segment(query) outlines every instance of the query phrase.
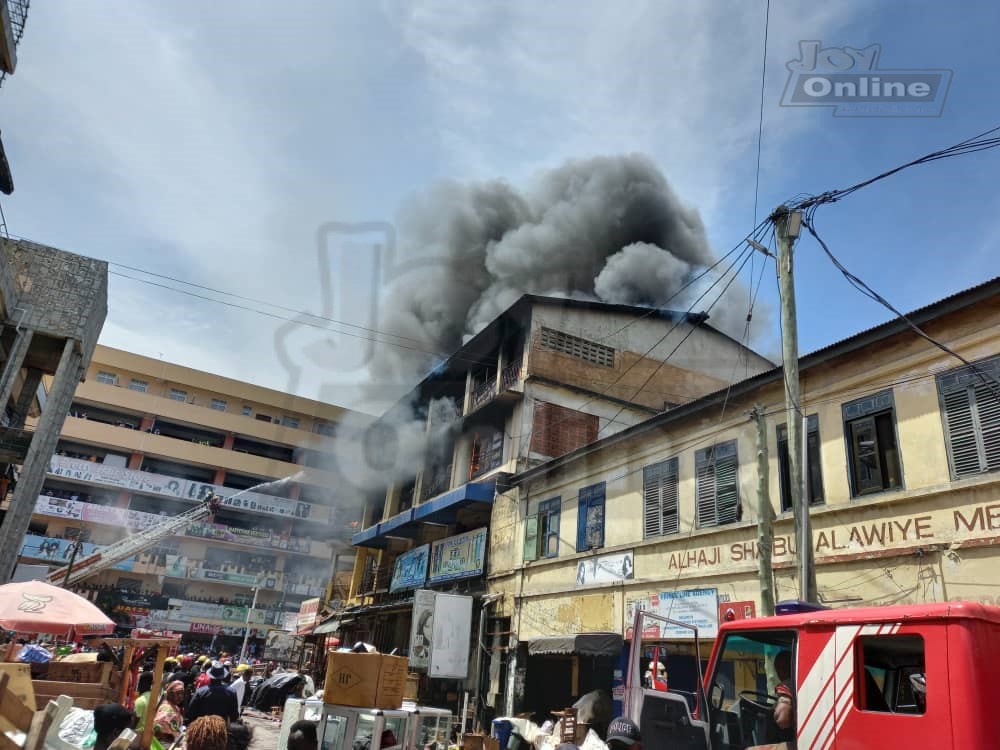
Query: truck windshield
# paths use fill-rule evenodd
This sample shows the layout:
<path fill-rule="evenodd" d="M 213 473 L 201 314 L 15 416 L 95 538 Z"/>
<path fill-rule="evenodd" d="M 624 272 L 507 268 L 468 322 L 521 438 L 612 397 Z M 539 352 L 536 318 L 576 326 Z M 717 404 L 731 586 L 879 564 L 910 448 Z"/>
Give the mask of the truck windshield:
<path fill-rule="evenodd" d="M 775 717 L 778 694 L 784 692 L 794 695 L 794 671 L 796 636 L 794 631 L 765 630 L 728 633 L 725 637 L 711 676 L 709 693 L 712 706 L 713 738 L 723 741 L 721 747 L 744 748 L 759 745 L 794 740 L 794 715 L 783 721 L 787 726 L 781 727 Z"/>

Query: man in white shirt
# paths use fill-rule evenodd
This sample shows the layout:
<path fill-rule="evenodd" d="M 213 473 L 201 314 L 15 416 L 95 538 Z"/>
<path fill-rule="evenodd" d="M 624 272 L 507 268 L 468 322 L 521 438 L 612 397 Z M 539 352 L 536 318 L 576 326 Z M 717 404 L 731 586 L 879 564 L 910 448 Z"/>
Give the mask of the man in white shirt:
<path fill-rule="evenodd" d="M 237 701 L 237 705 L 242 713 L 242 709 L 245 693 L 247 685 L 246 676 L 251 669 L 249 665 L 245 664 L 241 664 L 236 667 L 236 674 L 230 686 L 233 691 L 236 695 Z"/>

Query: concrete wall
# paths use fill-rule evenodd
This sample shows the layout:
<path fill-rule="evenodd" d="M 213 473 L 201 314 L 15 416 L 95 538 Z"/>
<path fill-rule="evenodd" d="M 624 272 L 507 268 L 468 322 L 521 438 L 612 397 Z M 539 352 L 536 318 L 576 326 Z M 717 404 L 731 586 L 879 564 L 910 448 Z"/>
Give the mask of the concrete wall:
<path fill-rule="evenodd" d="M 774 558 L 778 599 L 796 596 L 795 545 L 791 514 L 781 513 L 775 427 L 785 421 L 780 380 L 727 404 L 725 417 L 718 408 L 600 449 L 500 498 L 494 505 L 489 555 L 491 590 L 504 592 L 503 612 L 521 617 L 521 639 L 548 632 L 574 632 L 583 613 L 574 597 L 607 594 L 613 599 L 601 622 L 620 632 L 627 601 L 661 591 L 709 586 L 734 600 L 760 600 L 756 556 L 756 433 L 747 413 L 757 403 L 767 409 L 771 504 L 776 514 Z M 998 600 L 990 570 L 998 563 L 993 544 L 1000 539 L 1000 473 L 986 473 L 955 481 L 951 480 L 934 375 L 960 363 L 912 334 L 902 334 L 803 373 L 803 402 L 806 413 L 818 415 L 825 503 L 811 512 L 820 593 L 829 600 L 843 599 L 874 604 L 929 601 L 966 597 L 992 602 Z M 889 388 L 893 392 L 904 485 L 901 489 L 852 499 L 841 404 Z M 700 448 L 730 439 L 738 440 L 740 493 L 743 503 L 743 521 L 721 527 L 697 528 L 694 524 L 694 454 Z M 642 467 L 675 455 L 679 460 L 680 532 L 665 537 L 643 538 Z M 994 300 L 924 326 L 971 361 L 1000 352 L 1000 301 Z M 563 498 L 559 557 L 522 564 L 525 513 L 539 500 L 559 495 Z M 575 553 L 578 489 L 606 480 L 605 547 L 595 552 Z M 594 555 L 634 551 L 634 580 L 612 584 L 597 584 L 581 592 L 576 579 L 577 563 Z"/>

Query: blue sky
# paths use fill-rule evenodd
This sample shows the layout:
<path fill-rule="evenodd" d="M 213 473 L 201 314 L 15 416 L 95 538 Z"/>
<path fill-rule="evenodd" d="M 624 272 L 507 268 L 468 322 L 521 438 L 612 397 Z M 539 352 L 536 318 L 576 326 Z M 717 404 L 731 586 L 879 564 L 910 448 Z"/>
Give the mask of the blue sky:
<path fill-rule="evenodd" d="M 685 202 L 699 209 L 716 253 L 725 252 L 753 227 L 754 180 L 764 15 L 764 2 L 535 3 L 375 2 L 218 4 L 133 2 L 104 6 L 57 0 L 32 4 L 15 74 L 0 89 L 4 138 L 17 189 L 3 204 L 12 234 L 299 309 L 322 309 L 316 257 L 316 228 L 329 221 L 393 220 L 402 203 L 438 180 L 503 179 L 521 187 L 566 159 L 634 152 L 650 155 Z M 1000 102 L 995 95 L 995 38 L 1000 8 L 990 3 L 814 3 L 773 0 L 771 9 L 758 218 L 791 196 L 842 187 L 1000 123 Z M 902 309 L 912 309 L 998 274 L 1000 152 L 989 152 L 912 169 L 818 212 L 817 227 L 844 263 Z M 105 343 L 277 388 L 287 387 L 290 377 L 274 352 L 277 321 L 113 276 Z M 946 68 L 955 71 L 947 102 L 940 118 L 834 118 L 829 109 L 777 106 L 801 39 L 857 48 L 881 44 L 881 68 Z M 807 352 L 887 319 L 888 313 L 847 286 L 809 237 L 797 247 L 800 349 Z M 300 393 L 354 404 L 363 367 L 335 376 L 314 374 L 296 386 Z M 774 314 L 755 344 L 765 352 L 777 351 Z M 761 291 L 762 310 L 777 304 L 770 271 Z M 364 326 L 369 321 L 349 304 L 335 315 Z"/>

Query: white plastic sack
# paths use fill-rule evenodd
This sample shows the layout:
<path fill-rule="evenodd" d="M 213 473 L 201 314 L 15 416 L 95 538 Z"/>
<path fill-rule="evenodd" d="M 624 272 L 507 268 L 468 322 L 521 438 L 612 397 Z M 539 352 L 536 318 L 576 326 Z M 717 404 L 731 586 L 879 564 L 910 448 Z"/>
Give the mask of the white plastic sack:
<path fill-rule="evenodd" d="M 57 734 L 58 739 L 69 746 L 84 749 L 92 747 L 95 743 L 96 737 L 93 731 L 94 719 L 92 711 L 73 706 L 59 726 Z"/>

